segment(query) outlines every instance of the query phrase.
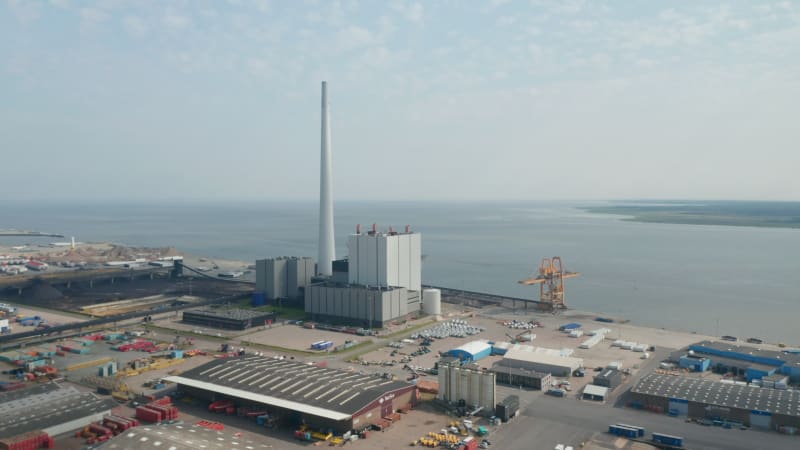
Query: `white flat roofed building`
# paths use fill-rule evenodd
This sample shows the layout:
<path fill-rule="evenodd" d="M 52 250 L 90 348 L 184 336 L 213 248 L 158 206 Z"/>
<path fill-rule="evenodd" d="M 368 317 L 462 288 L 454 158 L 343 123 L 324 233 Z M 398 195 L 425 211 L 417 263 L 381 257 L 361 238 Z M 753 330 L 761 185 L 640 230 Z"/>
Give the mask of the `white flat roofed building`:
<path fill-rule="evenodd" d="M 583 359 L 563 356 L 558 356 L 548 353 L 522 350 L 511 348 L 506 353 L 504 357 L 500 362 L 502 366 L 519 368 L 539 372 L 549 373 L 558 376 L 568 376 L 574 371 L 583 366 Z"/>

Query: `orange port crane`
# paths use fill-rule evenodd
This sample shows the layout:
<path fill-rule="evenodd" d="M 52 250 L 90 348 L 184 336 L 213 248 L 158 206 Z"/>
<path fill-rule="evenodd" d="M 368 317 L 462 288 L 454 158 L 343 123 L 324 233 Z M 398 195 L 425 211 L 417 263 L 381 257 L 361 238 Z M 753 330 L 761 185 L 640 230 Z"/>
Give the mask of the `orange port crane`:
<path fill-rule="evenodd" d="M 551 258 L 543 258 L 537 276 L 528 278 L 518 282 L 524 285 L 533 285 L 538 284 L 540 287 L 540 307 L 543 309 L 566 309 L 564 294 L 564 280 L 568 278 L 574 278 L 581 274 L 577 272 L 564 272 L 561 257 L 556 256 Z"/>

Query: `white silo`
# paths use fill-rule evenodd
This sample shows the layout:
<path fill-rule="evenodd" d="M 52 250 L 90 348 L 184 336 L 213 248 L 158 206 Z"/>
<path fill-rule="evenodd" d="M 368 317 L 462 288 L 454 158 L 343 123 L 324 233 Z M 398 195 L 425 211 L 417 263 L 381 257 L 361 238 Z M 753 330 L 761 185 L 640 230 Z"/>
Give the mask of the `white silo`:
<path fill-rule="evenodd" d="M 423 300 L 422 305 L 423 313 L 430 315 L 441 315 L 441 291 L 438 289 L 423 289 Z"/>

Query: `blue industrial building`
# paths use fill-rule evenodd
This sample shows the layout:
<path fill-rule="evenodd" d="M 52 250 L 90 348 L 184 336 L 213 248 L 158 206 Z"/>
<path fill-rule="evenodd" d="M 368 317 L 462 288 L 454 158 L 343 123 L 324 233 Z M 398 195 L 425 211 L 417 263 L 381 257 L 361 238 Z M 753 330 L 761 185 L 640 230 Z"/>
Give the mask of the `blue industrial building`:
<path fill-rule="evenodd" d="M 463 362 L 475 362 L 491 355 L 493 347 L 486 342 L 480 341 L 473 341 L 451 350 L 447 352 L 448 356 L 456 357 Z"/>
<path fill-rule="evenodd" d="M 679 367 L 683 368 L 688 369 L 695 372 L 703 372 L 709 370 L 711 363 L 711 359 L 704 357 L 690 354 L 682 356 L 679 360 Z"/>
<path fill-rule="evenodd" d="M 800 355 L 781 351 L 765 350 L 754 347 L 735 345 L 725 342 L 704 341 L 688 346 L 693 353 L 711 357 L 711 368 L 733 368 L 736 373 L 744 375 L 748 382 L 778 373 L 788 376 L 793 381 L 800 381 Z"/>

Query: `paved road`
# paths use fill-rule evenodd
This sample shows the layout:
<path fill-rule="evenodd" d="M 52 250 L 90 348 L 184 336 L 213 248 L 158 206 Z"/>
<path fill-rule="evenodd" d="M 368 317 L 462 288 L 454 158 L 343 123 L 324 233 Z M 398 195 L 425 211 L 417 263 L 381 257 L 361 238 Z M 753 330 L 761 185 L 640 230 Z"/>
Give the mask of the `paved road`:
<path fill-rule="evenodd" d="M 726 429 L 687 423 L 682 419 L 651 413 L 584 401 L 573 398 L 558 398 L 542 395 L 534 397 L 518 418 L 503 426 L 494 439 L 493 448 L 499 450 L 525 450 L 536 449 L 549 450 L 559 443 L 576 446 L 597 434 L 603 435 L 609 424 L 621 422 L 644 427 L 650 433 L 654 431 L 685 437 L 685 448 L 695 450 L 758 450 L 798 448 L 800 441 L 797 437 L 781 435 L 775 432 L 751 430 Z"/>

